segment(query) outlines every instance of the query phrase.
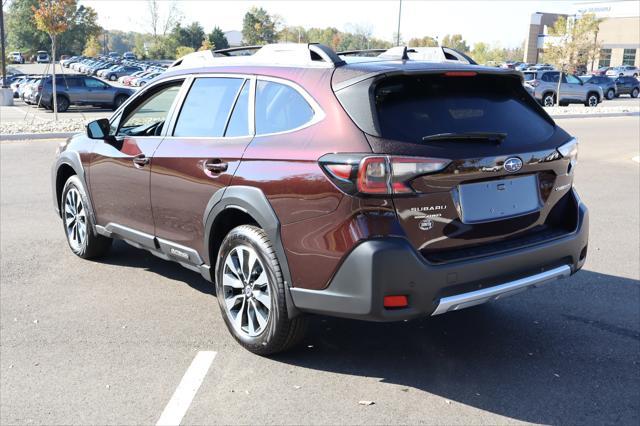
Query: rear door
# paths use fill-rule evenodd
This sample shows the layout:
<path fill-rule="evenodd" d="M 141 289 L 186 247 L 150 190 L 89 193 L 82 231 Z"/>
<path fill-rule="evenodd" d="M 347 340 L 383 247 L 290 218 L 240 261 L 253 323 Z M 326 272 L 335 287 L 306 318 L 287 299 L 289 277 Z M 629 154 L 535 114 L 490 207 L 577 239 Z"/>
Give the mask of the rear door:
<path fill-rule="evenodd" d="M 151 165 L 151 198 L 155 223 L 155 234 L 161 244 L 169 244 L 173 250 L 166 250 L 177 256 L 178 260 L 196 264 L 202 263 L 196 253 L 203 254 L 204 244 L 204 231 L 203 214 L 212 195 L 229 184 L 244 152 L 253 137 L 253 121 L 250 117 L 254 96 L 254 79 L 241 76 L 199 76 L 187 82 L 188 88 L 181 106 L 173 118 L 168 135 L 154 154 Z"/>
<path fill-rule="evenodd" d="M 567 134 L 557 129 L 552 121 L 523 89 L 516 76 L 497 76 L 455 72 L 450 74 L 387 77 L 374 86 L 373 94 L 379 137 L 368 136 L 374 153 L 394 156 L 390 166 L 393 171 L 393 200 L 398 218 L 408 239 L 428 259 L 437 263 L 447 251 L 457 251 L 456 256 L 471 256 L 473 247 L 496 243 L 530 232 L 552 229 L 550 212 L 570 189 L 566 162 L 557 161 L 556 148 L 569 140 Z M 448 165 L 432 173 L 422 171 L 429 160 Z"/>

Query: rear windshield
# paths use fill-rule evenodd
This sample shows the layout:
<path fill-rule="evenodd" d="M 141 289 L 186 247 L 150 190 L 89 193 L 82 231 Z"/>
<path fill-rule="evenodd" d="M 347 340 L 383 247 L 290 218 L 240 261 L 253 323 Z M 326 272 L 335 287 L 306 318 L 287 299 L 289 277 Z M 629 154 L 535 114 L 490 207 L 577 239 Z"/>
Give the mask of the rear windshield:
<path fill-rule="evenodd" d="M 382 137 L 401 141 L 421 142 L 424 136 L 446 133 L 480 132 L 499 133 L 506 133 L 505 141 L 534 142 L 545 140 L 553 134 L 554 127 L 536 108 L 530 95 L 525 92 L 519 80 L 511 77 L 487 75 L 479 75 L 471 77 L 452 77 L 439 75 L 405 76 L 391 77 L 378 84 L 375 90 L 375 105 L 377 112 L 378 125 Z"/>

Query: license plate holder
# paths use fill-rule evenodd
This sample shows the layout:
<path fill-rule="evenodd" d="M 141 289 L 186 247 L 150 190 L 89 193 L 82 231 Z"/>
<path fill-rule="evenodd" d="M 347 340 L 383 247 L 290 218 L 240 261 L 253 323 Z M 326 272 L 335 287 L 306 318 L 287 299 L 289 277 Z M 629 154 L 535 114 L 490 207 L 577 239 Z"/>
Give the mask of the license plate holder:
<path fill-rule="evenodd" d="M 539 190 L 537 175 L 528 175 L 519 177 L 458 185 L 458 195 L 462 222 L 468 224 L 496 221 L 524 215 L 538 211 L 542 206 Z"/>

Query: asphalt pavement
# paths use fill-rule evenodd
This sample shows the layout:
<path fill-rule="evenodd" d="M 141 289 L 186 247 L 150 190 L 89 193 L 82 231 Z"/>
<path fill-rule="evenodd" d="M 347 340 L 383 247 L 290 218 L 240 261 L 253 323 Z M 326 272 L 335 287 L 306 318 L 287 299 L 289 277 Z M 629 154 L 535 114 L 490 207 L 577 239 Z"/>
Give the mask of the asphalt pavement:
<path fill-rule="evenodd" d="M 87 262 L 74 256 L 67 247 L 61 223 L 53 212 L 49 172 L 57 141 L 4 142 L 0 144 L 0 424 L 155 424 L 193 369 L 196 357 L 216 352 L 192 401 L 185 408 L 183 424 L 509 424 L 518 423 L 569 424 L 638 424 L 640 420 L 640 218 L 640 163 L 631 159 L 639 155 L 640 117 L 562 119 L 557 122 L 581 140 L 576 186 L 591 212 L 589 255 L 584 269 L 573 277 L 487 305 L 432 318 L 391 324 L 379 324 L 313 316 L 308 336 L 301 347 L 273 358 L 260 358 L 240 348 L 226 330 L 210 285 L 195 273 L 118 242 L 107 259 Z"/>

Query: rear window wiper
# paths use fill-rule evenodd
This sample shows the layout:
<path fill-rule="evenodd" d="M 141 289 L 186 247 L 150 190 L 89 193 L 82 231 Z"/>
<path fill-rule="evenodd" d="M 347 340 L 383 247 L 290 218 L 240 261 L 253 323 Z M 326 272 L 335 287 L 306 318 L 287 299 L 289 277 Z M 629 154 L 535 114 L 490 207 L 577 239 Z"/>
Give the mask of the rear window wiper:
<path fill-rule="evenodd" d="M 465 132 L 455 133 L 451 132 L 449 133 L 441 133 L 425 136 L 421 139 L 424 141 L 465 141 L 474 140 L 487 141 L 496 143 L 500 143 L 507 137 L 507 133 L 493 132 Z"/>

